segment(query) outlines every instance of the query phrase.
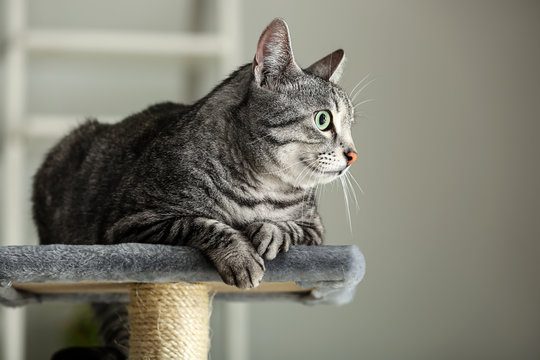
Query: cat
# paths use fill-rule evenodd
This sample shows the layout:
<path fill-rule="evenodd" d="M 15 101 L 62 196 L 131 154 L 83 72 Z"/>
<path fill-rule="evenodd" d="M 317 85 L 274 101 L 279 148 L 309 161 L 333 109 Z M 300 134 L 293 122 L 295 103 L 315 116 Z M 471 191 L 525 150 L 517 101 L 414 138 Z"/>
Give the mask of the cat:
<path fill-rule="evenodd" d="M 35 175 L 32 200 L 34 218 L 41 244 L 111 244 L 137 242 L 192 246 L 201 250 L 214 265 L 225 283 L 242 288 L 258 287 L 264 275 L 265 263 L 296 244 L 319 245 L 323 240 L 323 227 L 317 209 L 313 188 L 318 184 L 331 182 L 346 172 L 357 157 L 351 133 L 354 111 L 350 98 L 337 84 L 342 72 L 344 61 L 344 50 L 336 50 L 305 69 L 299 67 L 293 57 L 288 26 L 282 19 L 274 19 L 261 34 L 253 61 L 239 68 L 203 98 L 191 105 L 168 102 L 154 105 L 115 124 L 103 124 L 91 119 L 74 130 L 54 146 Z M 76 357 L 126 359 L 128 337 L 122 327 L 116 324 L 118 332 L 124 333 L 120 341 L 112 335 L 104 348 L 63 350 L 55 355 L 55 360 Z M 108 308 L 95 304 L 98 315 L 106 313 Z"/>

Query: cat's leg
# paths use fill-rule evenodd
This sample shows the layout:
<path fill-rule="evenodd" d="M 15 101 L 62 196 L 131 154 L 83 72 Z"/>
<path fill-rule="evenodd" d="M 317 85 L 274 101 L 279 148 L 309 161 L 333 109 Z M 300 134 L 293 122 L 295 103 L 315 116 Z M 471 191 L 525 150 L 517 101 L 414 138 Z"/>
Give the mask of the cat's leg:
<path fill-rule="evenodd" d="M 101 323 L 99 331 L 103 341 L 103 347 L 73 347 L 62 349 L 54 354 L 51 360 L 71 360 L 75 359 L 94 360 L 125 360 L 128 358 L 129 344 L 128 314 L 126 304 L 118 303 L 93 303 L 92 306 L 96 319 Z"/>
<path fill-rule="evenodd" d="M 252 223 L 246 229 L 246 233 L 251 240 L 258 254 L 268 260 L 274 259 L 279 252 L 288 252 L 290 245 L 318 245 L 322 244 L 323 238 L 323 227 L 319 216 L 317 215 L 307 220 L 274 222 L 269 221 Z"/>
<path fill-rule="evenodd" d="M 219 221 L 212 219 L 198 217 L 190 219 L 186 229 L 184 237 L 187 245 L 193 246 L 202 250 L 215 265 L 224 282 L 230 285 L 234 285 L 240 288 L 249 288 L 258 286 L 263 277 L 265 268 L 264 261 L 255 250 L 252 244 L 244 234 L 237 230 Z"/>
<path fill-rule="evenodd" d="M 324 228 L 320 217 L 317 213 L 313 217 L 306 219 L 298 220 L 294 222 L 302 229 L 304 235 L 298 244 L 301 245 L 321 245 L 324 240 Z"/>
<path fill-rule="evenodd" d="M 82 360 L 125 360 L 128 358 L 114 347 L 70 347 L 58 351 L 52 355 L 51 360 L 75 360 L 73 359 Z"/>
<path fill-rule="evenodd" d="M 265 267 L 263 259 L 258 255 L 249 239 L 241 232 L 217 220 L 203 217 L 163 217 L 158 214 L 148 211 L 140 213 L 123 218 L 107 231 L 106 236 L 107 243 L 133 242 L 152 243 L 174 245 L 188 245 L 198 248 L 212 261 L 225 283 L 242 288 L 248 288 L 258 286 L 264 274 Z"/>

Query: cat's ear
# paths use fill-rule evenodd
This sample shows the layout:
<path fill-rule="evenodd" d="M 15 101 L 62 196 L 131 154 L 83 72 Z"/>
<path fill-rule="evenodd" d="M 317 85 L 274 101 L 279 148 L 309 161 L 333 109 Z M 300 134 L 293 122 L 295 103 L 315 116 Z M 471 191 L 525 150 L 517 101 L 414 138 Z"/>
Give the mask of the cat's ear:
<path fill-rule="evenodd" d="M 258 44 L 252 67 L 255 80 L 260 86 L 274 87 L 285 81 L 302 73 L 302 71 L 296 63 L 294 59 L 288 27 L 284 20 L 277 18 L 272 21 L 266 28 L 261 35 Z"/>
<path fill-rule="evenodd" d="M 306 71 L 331 82 L 336 83 L 338 82 L 341 76 L 343 71 L 343 67 L 345 60 L 344 52 L 342 49 L 338 49 L 313 64 L 306 69 Z"/>

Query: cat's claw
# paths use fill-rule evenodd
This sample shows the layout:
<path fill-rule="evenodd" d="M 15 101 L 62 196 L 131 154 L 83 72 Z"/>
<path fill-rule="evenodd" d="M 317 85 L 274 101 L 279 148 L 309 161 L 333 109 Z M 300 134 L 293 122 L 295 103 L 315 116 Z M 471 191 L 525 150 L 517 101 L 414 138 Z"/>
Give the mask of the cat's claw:
<path fill-rule="evenodd" d="M 291 244 L 291 238 L 288 232 L 284 230 L 274 223 L 266 222 L 252 224 L 252 225 L 248 231 L 251 240 L 258 254 L 268 260 L 274 259 L 280 251 L 287 252 Z"/>

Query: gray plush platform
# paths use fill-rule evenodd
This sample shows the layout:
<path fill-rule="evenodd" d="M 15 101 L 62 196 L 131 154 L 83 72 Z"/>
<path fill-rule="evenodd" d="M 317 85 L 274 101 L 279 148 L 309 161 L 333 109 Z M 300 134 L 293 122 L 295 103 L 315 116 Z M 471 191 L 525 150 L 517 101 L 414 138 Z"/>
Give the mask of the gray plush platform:
<path fill-rule="evenodd" d="M 266 272 L 261 285 L 258 289 L 239 291 L 235 288 L 224 285 L 214 268 L 198 250 L 192 248 L 142 244 L 103 245 L 83 246 L 79 245 L 0 246 L 0 303 L 10 306 L 16 306 L 45 301 L 99 301 L 105 302 L 128 301 L 127 284 L 138 282 L 208 282 L 216 285 L 216 299 L 235 300 L 274 300 L 281 299 L 298 301 L 309 304 L 342 304 L 352 301 L 356 285 L 361 281 L 365 271 L 364 257 L 356 246 L 294 246 L 288 253 L 279 255 L 276 259 L 266 262 Z"/>

